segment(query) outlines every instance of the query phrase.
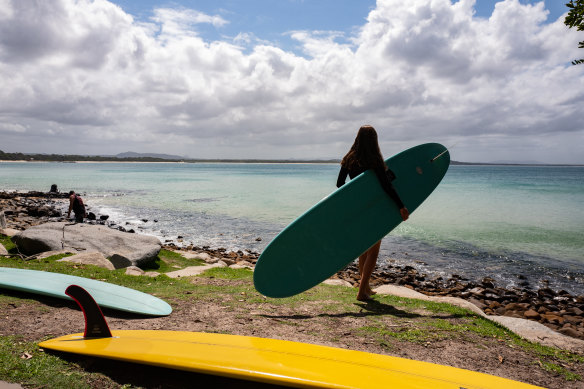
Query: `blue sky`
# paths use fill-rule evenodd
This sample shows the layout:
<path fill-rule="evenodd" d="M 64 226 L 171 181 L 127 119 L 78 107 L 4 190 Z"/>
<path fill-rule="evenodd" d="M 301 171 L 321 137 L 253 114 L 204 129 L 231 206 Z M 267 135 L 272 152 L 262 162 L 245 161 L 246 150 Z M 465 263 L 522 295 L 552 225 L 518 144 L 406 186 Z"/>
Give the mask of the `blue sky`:
<path fill-rule="evenodd" d="M 114 154 L 127 151 L 164 153 L 196 158 L 246 158 L 321 159 L 340 158 L 347 150 L 361 124 L 370 124 L 377 128 L 382 150 L 388 156 L 420 143 L 437 142 L 450 146 L 452 158 L 461 161 L 537 161 L 547 163 L 584 163 L 584 124 L 580 118 L 584 103 L 584 66 L 571 66 L 571 61 L 584 56 L 578 45 L 584 35 L 563 25 L 564 1 L 486 0 L 350 0 L 167 1 L 91 0 L 0 0 L 0 150 L 7 152 Z"/>
<path fill-rule="evenodd" d="M 286 49 L 296 51 L 295 43 L 289 37 L 289 31 L 302 30 L 314 30 L 350 32 L 362 26 L 369 13 L 377 5 L 375 0 L 253 0 L 247 1 L 227 0 L 187 0 L 175 1 L 153 0 L 112 0 L 119 6 L 138 20 L 147 21 L 152 15 L 152 11 L 157 8 L 182 8 L 195 9 L 208 14 L 221 16 L 230 22 L 218 28 L 211 26 L 199 27 L 199 33 L 205 38 L 211 40 L 219 39 L 221 35 L 236 36 L 242 31 L 251 32 L 259 38 L 273 42 Z M 563 0 L 546 0 L 545 7 L 549 12 L 547 22 L 555 21 L 567 11 Z M 497 0 L 477 0 L 475 4 L 476 17 L 490 18 Z M 540 2 L 535 0 L 519 0 L 523 4 L 534 4 Z"/>

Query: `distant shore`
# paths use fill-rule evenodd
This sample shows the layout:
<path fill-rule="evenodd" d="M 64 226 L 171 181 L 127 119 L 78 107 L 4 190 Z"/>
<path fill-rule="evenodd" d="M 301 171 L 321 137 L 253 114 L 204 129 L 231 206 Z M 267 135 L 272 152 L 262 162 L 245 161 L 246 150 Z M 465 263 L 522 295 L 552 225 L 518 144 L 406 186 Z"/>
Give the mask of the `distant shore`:
<path fill-rule="evenodd" d="M 118 159 L 104 160 L 100 159 L 66 160 L 37 159 L 23 160 L 12 160 L 0 159 L 0 163 L 142 163 L 146 164 L 155 163 L 178 164 L 216 163 L 253 164 L 340 164 L 340 160 L 267 160 L 245 159 L 204 159 L 182 160 L 174 160 L 160 159 L 155 160 L 129 159 Z M 450 165 L 463 166 L 525 166 L 558 167 L 584 167 L 584 164 L 535 164 L 507 163 L 462 162 L 458 161 L 451 161 Z"/>

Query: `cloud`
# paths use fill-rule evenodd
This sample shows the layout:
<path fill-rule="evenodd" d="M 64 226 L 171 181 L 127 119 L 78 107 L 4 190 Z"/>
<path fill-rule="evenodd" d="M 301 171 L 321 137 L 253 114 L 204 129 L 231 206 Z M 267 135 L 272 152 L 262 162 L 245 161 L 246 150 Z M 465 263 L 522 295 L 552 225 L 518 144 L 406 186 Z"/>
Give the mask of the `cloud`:
<path fill-rule="evenodd" d="M 513 0 L 500 1 L 489 19 L 474 16 L 474 1 L 424 0 L 379 0 L 359 31 L 292 31 L 287 34 L 298 43 L 298 52 L 285 51 L 249 31 L 211 41 L 202 39 L 199 28 L 223 29 L 229 20 L 190 9 L 155 9 L 151 20 L 141 23 L 107 0 L 55 0 L 48 3 L 29 0 L 1 0 L 0 5 L 0 127 L 3 151 L 73 152 L 75 148 L 97 148 L 108 154 L 130 150 L 163 152 L 209 158 L 219 157 L 280 158 L 298 157 L 317 158 L 340 157 L 349 146 L 359 125 L 369 122 L 378 128 L 385 155 L 428 140 L 454 145 L 453 158 L 462 160 L 537 159 L 544 138 L 546 162 L 584 162 L 582 150 L 573 141 L 584 138 L 580 115 L 584 100 L 584 66 L 571 66 L 569 62 L 578 56 L 578 34 L 563 25 L 563 18 L 548 24 L 543 2 L 532 5 Z M 31 140 L 41 140 L 45 150 L 32 150 Z"/>

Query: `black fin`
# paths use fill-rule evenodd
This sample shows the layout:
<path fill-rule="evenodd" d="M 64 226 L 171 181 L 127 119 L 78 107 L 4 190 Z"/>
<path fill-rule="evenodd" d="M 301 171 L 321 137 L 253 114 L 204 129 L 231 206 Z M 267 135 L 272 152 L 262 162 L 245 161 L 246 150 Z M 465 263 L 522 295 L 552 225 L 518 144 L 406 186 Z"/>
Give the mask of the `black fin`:
<path fill-rule="evenodd" d="M 66 289 L 65 293 L 76 301 L 76 302 L 80 307 L 84 314 L 85 320 L 85 327 L 84 338 L 101 338 L 112 337 L 112 336 L 107 323 L 99 306 L 88 292 L 79 286 L 75 285 L 71 285 Z"/>

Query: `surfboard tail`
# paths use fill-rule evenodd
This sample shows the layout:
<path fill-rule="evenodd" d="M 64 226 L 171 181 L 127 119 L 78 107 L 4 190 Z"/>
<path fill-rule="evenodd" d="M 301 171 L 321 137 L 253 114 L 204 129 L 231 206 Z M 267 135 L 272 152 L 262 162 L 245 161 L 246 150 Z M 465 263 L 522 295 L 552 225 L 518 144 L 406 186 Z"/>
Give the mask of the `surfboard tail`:
<path fill-rule="evenodd" d="M 65 293 L 77 303 L 83 312 L 85 320 L 85 325 L 84 338 L 103 338 L 112 337 L 111 331 L 99 306 L 88 292 L 80 286 L 75 285 L 71 285 L 66 289 Z"/>

